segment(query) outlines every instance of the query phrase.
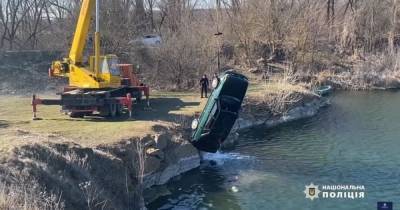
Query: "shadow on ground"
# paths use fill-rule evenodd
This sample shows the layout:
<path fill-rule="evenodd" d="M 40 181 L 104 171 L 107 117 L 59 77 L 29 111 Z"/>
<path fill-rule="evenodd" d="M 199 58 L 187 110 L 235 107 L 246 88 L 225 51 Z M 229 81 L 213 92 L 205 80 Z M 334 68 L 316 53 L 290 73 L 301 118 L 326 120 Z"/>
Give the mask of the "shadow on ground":
<path fill-rule="evenodd" d="M 130 119 L 126 110 L 122 116 L 113 119 L 94 116 L 91 116 L 80 119 L 69 118 L 59 119 L 51 119 L 45 118 L 40 120 L 45 120 L 64 121 L 62 120 L 71 121 L 83 121 L 106 122 L 133 121 L 156 121 L 175 122 L 179 121 L 183 114 L 182 109 L 196 109 L 196 107 L 200 105 L 200 102 L 187 102 L 183 101 L 179 98 L 165 97 L 167 98 L 156 98 L 150 99 L 151 108 L 147 107 L 145 100 L 138 104 L 134 104 L 132 117 Z M 170 113 L 172 112 L 178 112 L 176 113 Z M 1 127 L 1 121 L 0 124 Z"/>
<path fill-rule="evenodd" d="M 9 127 L 9 123 L 5 120 L 0 120 L 0 130 L 1 128 L 5 128 Z"/>
<path fill-rule="evenodd" d="M 136 113 L 134 110 L 133 118 L 137 120 L 160 120 L 169 122 L 173 122 L 177 117 L 181 117 L 182 114 L 172 113 L 170 112 L 178 112 L 185 108 L 189 109 L 193 109 L 200 105 L 200 102 L 185 102 L 178 98 L 156 98 L 150 100 L 151 108 L 147 110 L 145 103 L 142 103 L 136 106 Z"/>

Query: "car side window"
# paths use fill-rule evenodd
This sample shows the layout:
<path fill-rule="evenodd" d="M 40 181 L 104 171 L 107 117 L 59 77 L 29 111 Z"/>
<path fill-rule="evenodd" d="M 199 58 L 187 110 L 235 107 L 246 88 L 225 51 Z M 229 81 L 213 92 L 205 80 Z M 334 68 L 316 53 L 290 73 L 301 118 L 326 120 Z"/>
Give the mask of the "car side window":
<path fill-rule="evenodd" d="M 205 127 L 205 130 L 210 130 L 212 125 L 213 125 L 215 120 L 216 120 L 218 113 L 218 101 L 216 101 L 213 106 L 208 117 Z"/>

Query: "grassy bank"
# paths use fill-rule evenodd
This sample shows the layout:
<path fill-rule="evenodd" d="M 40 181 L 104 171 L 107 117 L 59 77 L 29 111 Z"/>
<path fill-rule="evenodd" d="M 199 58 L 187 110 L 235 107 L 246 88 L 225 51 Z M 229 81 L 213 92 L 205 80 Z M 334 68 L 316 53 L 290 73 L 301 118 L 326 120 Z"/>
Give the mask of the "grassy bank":
<path fill-rule="evenodd" d="M 71 141 L 84 146 L 96 146 L 102 144 L 114 143 L 122 139 L 126 139 L 132 137 L 140 137 L 157 132 L 157 126 L 163 126 L 167 127 L 176 125 L 184 116 L 192 116 L 195 112 L 200 111 L 206 100 L 201 100 L 196 94 L 181 92 L 179 93 L 155 92 L 150 99 L 151 105 L 151 110 L 145 109 L 144 105 L 140 105 L 134 106 L 134 110 L 133 117 L 129 119 L 126 115 L 116 119 L 110 120 L 96 117 L 92 117 L 81 119 L 72 119 L 60 112 L 60 106 L 39 106 L 38 116 L 42 117 L 42 120 L 33 121 L 29 97 L 19 96 L 0 96 L 0 134 L 2 137 L 0 140 L 0 151 L 4 152 L 9 150 L 16 146 L 40 141 L 44 137 L 50 137 L 56 141 Z"/>
<path fill-rule="evenodd" d="M 4 95 L 0 96 L 0 171 L 0 207 L 18 206 L 28 209 L 39 209 L 43 206 L 50 205 L 58 207 L 62 205 L 78 207 L 102 205 L 124 207 L 131 205 L 128 201 L 138 199 L 140 185 L 145 173 L 158 180 L 153 183 L 165 183 L 170 177 L 191 169 L 190 158 L 199 153 L 189 144 L 181 131 L 176 129 L 183 126 L 188 127 L 188 120 L 196 112 L 201 111 L 206 102 L 206 98 L 201 100 L 197 92 L 159 92 L 153 91 L 151 98 L 152 109 L 148 110 L 142 105 L 137 105 L 132 118 L 123 117 L 112 120 L 108 120 L 97 117 L 87 117 L 83 119 L 72 119 L 60 112 L 58 106 L 40 106 L 38 115 L 43 120 L 33 121 L 29 97 Z M 268 117 L 273 112 L 282 114 L 295 105 L 294 101 L 311 94 L 303 85 L 292 85 L 283 81 L 269 81 L 268 83 L 252 80 L 244 105 L 244 115 L 249 110 Z M 35 193 L 25 195 L 21 197 L 11 197 L 12 193 L 24 190 L 24 185 L 16 185 L 21 180 L 27 180 L 38 185 L 37 191 L 42 192 L 44 197 L 34 197 Z M 89 189 L 98 192 L 98 197 L 92 198 L 89 203 L 85 203 L 88 199 L 88 189 L 82 189 L 82 183 L 92 183 Z M 25 205 L 24 200 L 35 205 Z M 180 160 L 190 161 L 181 163 Z M 260 112 L 260 108 L 266 112 Z M 195 157 L 193 161 L 199 161 Z"/>
<path fill-rule="evenodd" d="M 128 118 L 126 115 L 116 119 L 111 120 L 98 117 L 87 117 L 83 119 L 73 119 L 66 115 L 60 112 L 60 106 L 38 106 L 38 116 L 42 119 L 33 122 L 29 96 L 18 96 L 0 95 L 0 134 L 2 137 L 0 140 L 0 152 L 3 153 L 8 151 L 17 146 L 28 144 L 37 143 L 41 141 L 68 142 L 74 142 L 83 146 L 93 147 L 103 144 L 110 144 L 115 143 L 122 139 L 127 139 L 131 137 L 141 137 L 151 134 L 157 133 L 157 126 L 168 127 L 172 127 L 180 125 L 188 117 L 193 116 L 195 112 L 201 111 L 207 100 L 199 98 L 198 93 L 192 92 L 166 92 L 154 91 L 150 99 L 151 105 L 151 109 L 147 109 L 143 104 L 135 105 L 132 118 Z M 285 81 L 280 80 L 265 82 L 255 81 L 250 84 L 245 103 L 262 107 L 273 113 L 278 114 L 285 112 L 289 107 L 288 105 L 294 103 L 302 97 L 312 93 L 303 85 L 293 85 Z M 42 98 L 53 98 L 55 96 L 41 95 Z"/>
<path fill-rule="evenodd" d="M 127 116 L 112 120 L 95 117 L 89 117 L 82 119 L 73 119 L 59 112 L 60 106 L 40 106 L 38 115 L 43 119 L 33 122 L 29 97 L 4 95 L 0 97 L 0 208 L 49 209 L 62 209 L 64 200 L 67 207 L 84 208 L 118 207 L 122 208 L 138 204 L 130 203 L 141 199 L 140 187 L 143 180 L 144 174 L 163 173 L 166 180 L 175 173 L 166 169 L 180 164 L 179 160 L 198 153 L 189 144 L 180 137 L 176 130 L 186 119 L 202 109 L 206 101 L 200 99 L 197 94 L 185 92 L 153 92 L 151 98 L 151 110 L 146 109 L 141 105 L 136 105 L 133 116 L 130 120 Z M 26 190 L 25 181 L 37 185 L 36 189 Z M 114 199 L 115 194 L 120 196 Z"/>

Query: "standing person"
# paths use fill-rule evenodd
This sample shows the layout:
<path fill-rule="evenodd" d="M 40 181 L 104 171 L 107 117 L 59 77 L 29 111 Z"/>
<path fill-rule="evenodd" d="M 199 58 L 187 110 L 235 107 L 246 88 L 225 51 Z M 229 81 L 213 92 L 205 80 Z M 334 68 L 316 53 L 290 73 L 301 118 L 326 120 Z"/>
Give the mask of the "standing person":
<path fill-rule="evenodd" d="M 203 98 L 203 93 L 205 93 L 205 97 L 207 98 L 207 93 L 209 82 L 209 81 L 206 74 L 204 74 L 200 81 L 201 91 L 201 98 Z"/>

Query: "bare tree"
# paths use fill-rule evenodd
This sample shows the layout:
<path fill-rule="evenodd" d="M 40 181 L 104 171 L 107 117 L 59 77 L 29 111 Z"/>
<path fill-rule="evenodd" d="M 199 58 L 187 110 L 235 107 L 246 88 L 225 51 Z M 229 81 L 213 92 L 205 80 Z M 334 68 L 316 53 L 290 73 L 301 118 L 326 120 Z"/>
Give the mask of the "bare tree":
<path fill-rule="evenodd" d="M 31 49 L 35 49 L 36 46 L 38 42 L 38 33 L 44 28 L 41 28 L 43 16 L 46 5 L 46 1 L 44 0 L 31 0 L 31 2 L 30 9 L 27 10 L 27 14 L 24 19 L 25 19 L 22 24 L 23 30 L 24 28 L 24 33 L 22 33 L 27 35 L 28 36 L 24 37 L 25 40 L 23 44 L 29 44 Z M 26 5 L 27 1 L 26 0 L 25 6 L 29 6 L 30 5 Z"/>
<path fill-rule="evenodd" d="M 330 24 L 334 24 L 335 12 L 335 0 L 327 0 L 327 23 Z"/>
<path fill-rule="evenodd" d="M 145 15 L 149 18 L 151 29 L 151 30 L 155 30 L 156 29 L 154 13 L 154 7 L 155 7 L 157 2 L 155 1 L 157 0 L 146 0 L 147 11 L 147 15 Z"/>
<path fill-rule="evenodd" d="M 389 51 L 392 55 L 395 53 L 394 44 L 395 37 L 395 33 L 397 18 L 397 0 L 392 0 L 392 4 L 391 19 L 391 26 L 388 35 L 388 47 Z"/>
<path fill-rule="evenodd" d="M 338 52 L 340 56 L 349 55 L 356 57 L 363 53 L 376 53 L 385 51 L 393 54 L 398 46 L 400 29 L 397 25 L 399 0 L 363 0 L 327 0 L 321 1 L 299 0 L 216 0 L 214 5 L 207 0 L 102 0 L 102 45 L 104 52 L 121 53 L 124 60 L 131 60 L 144 67 L 145 77 L 151 78 L 152 82 L 175 88 L 188 88 L 193 87 L 195 77 L 202 73 L 211 71 L 215 66 L 216 52 L 227 46 L 232 52 L 230 57 L 223 60 L 223 64 L 235 65 L 248 69 L 258 65 L 258 60 L 263 59 L 264 63 L 273 62 L 278 58 L 291 65 L 295 69 L 316 70 L 328 65 L 323 59 L 323 55 Z M 80 9 L 81 0 L 2 0 L 0 4 L 0 49 L 19 49 L 64 50 L 69 48 Z M 157 48 L 149 49 L 131 42 L 144 34 L 157 31 L 162 37 L 162 45 Z M 156 77 L 158 71 L 172 76 L 168 81 Z M 216 40 L 213 35 L 217 32 L 222 32 L 223 36 Z M 208 7 L 198 7 L 204 4 Z"/>
<path fill-rule="evenodd" d="M 21 0 L 5 0 L 7 1 L 2 1 L 1 6 L 2 15 L 0 15 L 2 26 L 3 24 L 4 31 L 0 42 L 0 46 L 4 47 L 4 40 L 8 41 L 8 47 L 10 50 L 14 49 L 14 45 L 17 38 L 17 34 L 22 22 L 27 14 L 31 6 L 32 3 Z"/>

